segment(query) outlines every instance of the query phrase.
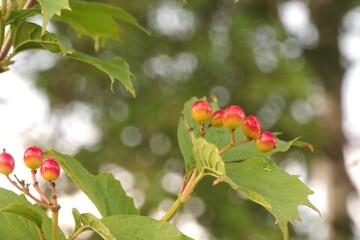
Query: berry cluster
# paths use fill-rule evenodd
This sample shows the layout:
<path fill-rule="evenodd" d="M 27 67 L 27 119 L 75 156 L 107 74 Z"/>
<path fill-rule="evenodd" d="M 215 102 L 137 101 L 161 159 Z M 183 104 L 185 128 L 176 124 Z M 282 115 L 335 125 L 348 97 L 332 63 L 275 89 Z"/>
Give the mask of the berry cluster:
<path fill-rule="evenodd" d="M 37 191 L 41 199 L 36 198 L 35 196 L 31 194 L 29 188 L 30 184 L 26 184 L 24 180 L 19 180 L 14 174 L 16 181 L 12 180 L 9 175 L 12 173 L 15 167 L 15 162 L 13 157 L 8 153 L 4 149 L 2 153 L 0 153 L 0 173 L 6 176 L 10 183 L 12 184 L 19 190 L 44 207 L 56 212 L 58 211 L 60 207 L 57 203 L 56 198 L 57 200 L 55 185 L 55 180 L 57 180 L 60 174 L 60 167 L 58 163 L 52 158 L 44 159 L 44 155 L 41 149 L 35 146 L 27 148 L 24 154 L 24 163 L 31 171 L 34 189 Z M 52 190 L 52 200 L 49 200 L 45 195 L 39 186 L 36 178 L 36 174 L 39 167 L 42 178 L 50 183 Z"/>
<path fill-rule="evenodd" d="M 256 149 L 260 151 L 265 153 L 270 151 L 276 147 L 276 139 L 274 135 L 270 132 L 266 131 L 261 131 L 261 126 L 260 122 L 257 117 L 252 115 L 246 116 L 243 108 L 237 105 L 232 105 L 223 110 L 222 109 L 212 112 L 212 107 L 207 101 L 203 100 L 198 100 L 192 105 L 191 112 L 192 118 L 197 122 L 204 128 L 204 122 L 209 121 L 209 127 L 221 127 L 223 126 L 231 130 L 232 137 L 235 129 L 241 128 L 243 134 L 250 140 L 254 140 Z"/>
<path fill-rule="evenodd" d="M 35 146 L 27 148 L 24 154 L 24 162 L 27 167 L 33 171 L 34 171 L 40 168 L 41 175 L 45 180 L 50 181 L 56 181 L 60 174 L 60 168 L 58 164 L 55 160 L 51 158 L 44 160 L 43 153 L 41 149 Z M 0 174 L 8 175 L 12 173 L 15 167 L 15 162 L 12 156 L 3 149 L 3 153 L 0 154 Z"/>

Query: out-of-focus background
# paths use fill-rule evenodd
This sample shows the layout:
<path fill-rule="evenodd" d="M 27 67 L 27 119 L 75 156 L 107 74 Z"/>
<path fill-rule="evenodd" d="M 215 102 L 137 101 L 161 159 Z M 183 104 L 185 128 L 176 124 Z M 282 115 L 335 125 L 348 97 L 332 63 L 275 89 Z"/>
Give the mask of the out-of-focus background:
<path fill-rule="evenodd" d="M 135 77 L 136 99 L 132 98 L 118 82 L 114 87 L 114 95 L 110 89 L 110 81 L 104 74 L 91 66 L 38 51 L 19 55 L 11 70 L 0 75 L 0 145 L 21 162 L 24 150 L 31 145 L 54 149 L 75 156 L 92 174 L 101 171 L 112 172 L 145 215 L 160 218 L 175 198 L 182 182 L 184 164 L 177 143 L 177 124 L 184 102 L 193 96 L 200 97 L 211 94 L 217 96 L 220 107 L 235 104 L 241 105 L 247 113 L 259 116 L 264 129 L 283 132 L 282 139 L 290 140 L 298 136 L 315 146 L 313 154 L 305 149 L 292 148 L 288 153 L 276 155 L 274 161 L 289 172 L 297 175 L 316 192 L 309 197 L 322 213 L 321 217 L 308 208 L 299 208 L 302 221 L 290 227 L 291 239 L 312 239 L 325 240 L 360 239 L 360 202 L 358 197 L 360 164 L 360 112 L 357 105 L 360 101 L 360 6 L 357 0 L 280 1 L 242 0 L 235 4 L 232 0 L 188 0 L 188 5 L 179 0 L 158 0 L 129 1 L 105 0 L 101 2 L 121 7 L 135 16 L 141 24 L 151 32 L 151 37 L 131 26 L 123 24 L 123 44 L 109 40 L 99 53 L 94 51 L 94 43 L 90 38 L 78 36 L 70 27 L 55 21 L 47 30 L 61 34 L 62 42 L 84 52 L 104 58 L 120 56 L 127 60 Z M 282 239 L 280 230 L 274 223 L 274 219 L 266 210 L 235 192 L 224 183 L 212 188 L 210 179 L 200 184 L 195 195 L 173 221 L 180 230 L 195 239 L 204 240 L 247 239 L 251 240 Z M 76 207 L 82 212 L 98 213 L 83 194 L 79 192 L 63 175 L 59 184 L 60 222 L 67 232 L 71 231 L 71 208 Z M 25 171 L 19 164 L 14 173 L 23 176 Z M 82 239 L 100 239 L 96 236 L 84 235 Z"/>

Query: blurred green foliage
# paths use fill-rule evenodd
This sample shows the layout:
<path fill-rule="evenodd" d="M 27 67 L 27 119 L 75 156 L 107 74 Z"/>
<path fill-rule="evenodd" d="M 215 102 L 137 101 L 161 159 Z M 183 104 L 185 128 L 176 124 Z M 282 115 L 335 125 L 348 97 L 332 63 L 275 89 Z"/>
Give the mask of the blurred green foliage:
<path fill-rule="evenodd" d="M 241 1 L 236 4 L 230 0 L 194 0 L 184 4 L 180 1 L 103 1 L 118 6 L 137 17 L 139 23 L 151 32 L 150 37 L 132 26 L 123 26 L 122 43 L 112 40 L 105 42 L 99 52 L 94 51 L 94 42 L 86 36 L 77 36 L 71 28 L 63 23 L 55 22 L 57 31 L 65 42 L 72 42 L 72 48 L 103 58 L 108 58 L 118 55 L 127 60 L 134 75 L 135 99 L 119 84 L 115 84 L 113 95 L 106 75 L 82 63 L 60 58 L 55 66 L 48 70 L 39 73 L 35 83 L 46 92 L 53 110 L 69 108 L 74 102 L 86 103 L 94 110 L 94 121 L 102 134 L 96 146 L 80 149 L 75 156 L 88 169 L 95 174 L 104 163 L 116 163 L 133 173 L 136 178 L 135 187 L 143 190 L 147 199 L 141 207 L 142 214 L 151 214 L 165 198 L 175 199 L 176 189 L 169 193 L 162 188 L 162 178 L 167 171 L 183 174 L 185 168 L 177 142 L 176 132 L 180 113 L 185 102 L 193 96 L 215 95 L 222 107 L 231 104 L 241 105 L 248 115 L 258 115 L 265 129 L 283 133 L 282 139 L 290 140 L 298 136 L 312 143 L 319 152 L 325 151 L 328 141 L 320 118 L 327 93 L 323 82 L 315 73 L 312 63 L 304 53 L 310 49 L 285 30 L 279 18 L 276 1 Z M 203 181 L 196 190 L 197 195 L 205 204 L 205 211 L 197 219 L 216 239 L 281 239 L 281 233 L 274 223 L 274 219 L 264 209 L 236 194 L 225 183 L 212 188 L 210 181 Z M 276 163 L 281 164 L 288 158 L 306 165 L 313 156 L 306 151 L 295 151 L 273 157 Z M 293 239 L 307 239 L 307 236 L 298 235 L 292 230 Z M 293 155 L 301 156 L 294 160 Z"/>

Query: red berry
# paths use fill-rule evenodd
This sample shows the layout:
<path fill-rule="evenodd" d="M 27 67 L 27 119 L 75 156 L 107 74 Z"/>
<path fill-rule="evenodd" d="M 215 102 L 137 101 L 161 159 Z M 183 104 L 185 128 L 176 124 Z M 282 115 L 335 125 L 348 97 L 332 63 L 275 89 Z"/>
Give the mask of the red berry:
<path fill-rule="evenodd" d="M 33 146 L 26 149 L 26 151 L 24 153 L 24 162 L 27 167 L 33 170 L 38 169 L 41 165 L 43 161 L 43 153 L 41 149 L 35 146 Z"/>
<path fill-rule="evenodd" d="M 245 117 L 242 128 L 242 131 L 245 136 L 252 139 L 257 137 L 259 134 L 261 129 L 261 125 L 257 117 L 256 117 L 252 115 L 250 116 Z"/>
<path fill-rule="evenodd" d="M 0 173 L 6 175 L 8 175 L 12 173 L 14 169 L 15 165 L 15 163 L 13 157 L 9 154 L 5 152 L 5 149 L 3 149 L 3 153 L 0 154 Z"/>
<path fill-rule="evenodd" d="M 59 165 L 54 159 L 50 158 L 46 160 L 41 164 L 40 171 L 42 178 L 48 181 L 54 181 L 59 178 L 60 172 L 60 167 Z"/>
<path fill-rule="evenodd" d="M 241 126 L 242 126 L 244 118 L 245 118 L 245 113 L 242 107 L 235 105 L 231 105 L 224 110 L 224 113 L 222 118 L 223 124 L 224 126 L 230 129 L 235 129 Z"/>
<path fill-rule="evenodd" d="M 206 101 L 202 100 L 198 100 L 200 101 L 197 101 L 192 105 L 191 114 L 194 120 L 199 123 L 204 122 L 208 120 L 210 120 L 212 113 L 212 108 L 210 104 Z"/>
<path fill-rule="evenodd" d="M 220 110 L 222 109 L 215 111 L 212 115 L 210 122 L 211 126 L 218 127 L 223 126 L 222 118 L 223 116 L 224 110 Z"/>
<path fill-rule="evenodd" d="M 268 152 L 272 150 L 276 147 L 276 139 L 274 135 L 270 132 L 264 131 L 265 132 L 260 132 L 260 133 L 256 139 L 255 141 L 255 145 L 258 151 L 259 150 L 261 152 Z"/>

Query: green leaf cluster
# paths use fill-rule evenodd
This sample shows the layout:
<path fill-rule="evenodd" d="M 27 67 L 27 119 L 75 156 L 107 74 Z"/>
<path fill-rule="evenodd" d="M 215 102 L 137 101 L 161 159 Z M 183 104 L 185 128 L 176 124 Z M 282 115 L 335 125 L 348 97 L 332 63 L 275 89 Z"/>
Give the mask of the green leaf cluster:
<path fill-rule="evenodd" d="M 134 26 L 147 33 L 149 32 L 140 25 L 134 17 L 121 8 L 105 4 L 73 1 L 69 4 L 69 0 L 54 1 L 44 0 L 40 0 L 38 4 L 26 9 L 15 9 L 11 11 L 5 21 L 4 25 L 10 25 L 12 51 L 7 57 L 3 56 L 0 60 L 0 67 L 4 72 L 12 62 L 12 57 L 21 52 L 35 49 L 44 50 L 89 64 L 97 68 L 107 74 L 111 80 L 112 86 L 116 80 L 121 82 L 127 91 L 129 91 L 135 97 L 135 91 L 132 82 L 132 74 L 126 61 L 120 57 L 112 59 L 101 59 L 75 50 L 62 44 L 56 35 L 47 31 L 46 27 L 51 19 L 64 22 L 70 26 L 76 31 L 78 35 L 85 35 L 94 39 L 96 51 L 100 49 L 100 43 L 108 39 L 114 39 L 121 42 L 120 35 L 122 28 L 117 20 Z M 28 22 L 27 19 L 38 14 L 43 14 L 43 20 L 42 26 Z M 5 28 L 0 30 L 4 36 Z M 5 46 L 0 46 L 5 49 Z"/>
<path fill-rule="evenodd" d="M 190 113 L 192 104 L 199 99 L 195 97 L 186 102 L 182 113 L 190 128 L 195 130 L 195 139 L 192 138 L 187 127 L 182 119 L 180 119 L 178 129 L 178 137 L 179 145 L 185 161 L 188 172 L 194 168 L 210 167 L 215 174 L 209 174 L 220 178 L 233 188 L 242 192 L 251 200 L 263 206 L 275 217 L 276 221 L 279 225 L 285 239 L 289 238 L 288 229 L 288 222 L 293 223 L 294 218 L 300 220 L 298 213 L 298 206 L 304 205 L 318 212 L 316 208 L 308 199 L 308 195 L 313 193 L 297 176 L 291 175 L 280 168 L 269 157 L 278 152 L 285 152 L 292 146 L 310 146 L 309 144 L 299 141 L 298 138 L 287 142 L 277 138 L 277 148 L 267 153 L 262 153 L 256 150 L 253 141 L 234 146 L 220 156 L 218 150 L 230 143 L 230 131 L 224 127 L 216 128 L 211 127 L 207 129 L 204 139 L 199 134 L 199 126 L 192 118 Z M 217 162 L 221 161 L 225 168 L 218 172 L 215 171 L 216 167 L 207 165 L 216 161 Z M 240 130 L 235 130 L 235 137 L 236 141 L 241 141 L 246 139 Z M 215 110 L 220 109 L 213 101 L 212 106 Z"/>

